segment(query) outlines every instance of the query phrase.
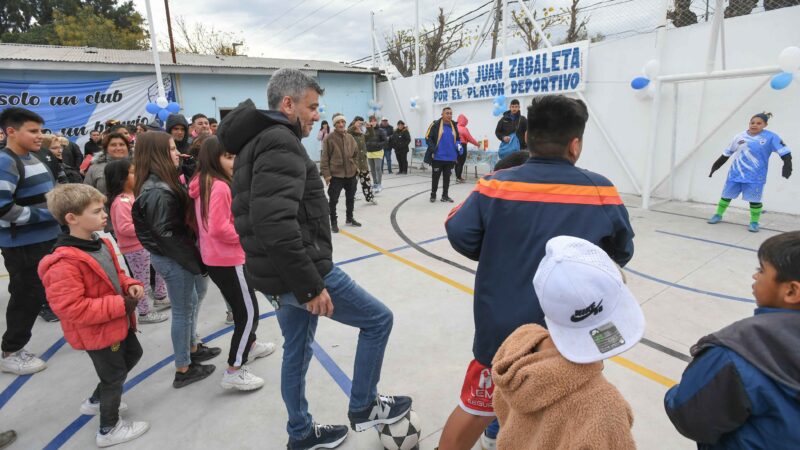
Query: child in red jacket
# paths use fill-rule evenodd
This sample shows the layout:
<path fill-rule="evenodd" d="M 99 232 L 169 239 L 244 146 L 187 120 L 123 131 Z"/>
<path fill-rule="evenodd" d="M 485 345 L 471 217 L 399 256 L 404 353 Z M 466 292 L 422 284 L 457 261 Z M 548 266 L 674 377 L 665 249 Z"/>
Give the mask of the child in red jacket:
<path fill-rule="evenodd" d="M 148 422 L 133 422 L 121 420 L 118 413 L 128 408 L 121 400 L 124 382 L 129 372 L 142 356 L 142 348 L 135 335 L 136 327 L 135 308 L 144 295 L 144 289 L 140 282 L 126 275 L 120 267 L 111 244 L 104 239 L 98 239 L 94 233 L 105 229 L 107 217 L 104 207 L 105 196 L 91 186 L 80 184 L 62 184 L 46 195 L 48 209 L 60 224 L 69 226 L 70 233 L 59 236 L 52 253 L 41 259 L 38 272 L 53 310 L 60 319 L 65 338 L 75 349 L 86 350 L 92 360 L 100 382 L 91 397 L 81 404 L 81 414 L 92 415 L 100 414 L 100 429 L 96 436 L 97 447 L 105 447 L 132 440 L 144 434 L 149 428 Z"/>

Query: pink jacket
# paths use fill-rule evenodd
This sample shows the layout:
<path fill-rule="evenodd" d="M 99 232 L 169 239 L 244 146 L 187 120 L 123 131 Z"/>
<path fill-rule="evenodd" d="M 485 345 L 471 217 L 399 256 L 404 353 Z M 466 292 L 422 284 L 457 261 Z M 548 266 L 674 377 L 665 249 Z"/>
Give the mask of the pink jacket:
<path fill-rule="evenodd" d="M 194 201 L 195 211 L 199 236 L 199 246 L 203 263 L 209 266 L 228 267 L 243 265 L 245 261 L 245 255 L 240 243 L 239 237 L 234 227 L 234 221 L 232 211 L 232 196 L 230 186 L 222 180 L 214 179 L 209 200 L 207 224 L 202 221 L 202 202 L 200 194 L 199 177 L 194 177 L 189 184 L 189 195 Z"/>
<path fill-rule="evenodd" d="M 473 137 L 467 128 L 468 121 L 467 117 L 462 114 L 457 117 L 457 125 L 461 143 L 470 143 L 476 146 L 480 145 L 477 140 Z"/>
<path fill-rule="evenodd" d="M 143 249 L 142 245 L 139 241 L 135 231 L 131 213 L 133 204 L 135 199 L 132 195 L 122 193 L 116 197 L 111 206 L 110 215 L 116 239 L 120 249 L 121 253 L 126 254 L 138 251 Z"/>

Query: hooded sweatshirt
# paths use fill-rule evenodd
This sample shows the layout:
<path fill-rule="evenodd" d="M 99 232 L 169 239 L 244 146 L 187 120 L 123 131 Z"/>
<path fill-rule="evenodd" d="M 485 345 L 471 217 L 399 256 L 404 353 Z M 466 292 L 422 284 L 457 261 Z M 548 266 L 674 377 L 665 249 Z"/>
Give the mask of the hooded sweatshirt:
<path fill-rule="evenodd" d="M 633 419 L 631 408 L 616 388 L 602 376 L 603 363 L 578 364 L 568 361 L 554 348 L 537 351 L 537 346 L 549 336 L 548 331 L 539 325 L 524 325 L 511 334 L 498 351 L 493 361 L 494 407 L 501 425 L 497 441 L 497 449 L 504 450 L 533 449 L 572 449 L 623 450 L 636 448 L 631 431 Z"/>
<path fill-rule="evenodd" d="M 213 179 L 207 213 L 207 224 L 202 220 L 202 203 L 199 176 L 191 180 L 189 187 L 189 195 L 194 201 L 195 214 L 199 236 L 199 244 L 201 256 L 204 264 L 217 267 L 228 267 L 244 265 L 245 255 L 235 228 L 232 210 L 232 196 L 230 186 L 224 181 L 217 179 Z"/>
<path fill-rule="evenodd" d="M 190 152 L 191 142 L 189 138 L 189 125 L 187 120 L 182 114 L 170 114 L 166 122 L 166 132 L 170 134 L 173 128 L 180 125 L 184 127 L 185 130 L 184 139 L 175 142 L 178 151 L 183 155 L 191 155 Z M 197 163 L 193 156 L 181 158 L 181 172 L 186 180 L 191 179 L 195 172 Z"/>
<path fill-rule="evenodd" d="M 351 126 L 348 130 L 348 132 L 354 139 L 357 145 L 356 162 L 360 173 L 369 172 L 366 143 L 364 134 L 356 126 Z"/>
<path fill-rule="evenodd" d="M 358 169 L 355 159 L 357 155 L 358 149 L 355 139 L 345 131 L 334 130 L 323 141 L 320 159 L 320 170 L 323 177 L 327 179 L 332 177 L 339 178 L 351 178 L 357 175 Z"/>
<path fill-rule="evenodd" d="M 476 146 L 480 145 L 476 139 L 472 136 L 467 127 L 468 123 L 468 119 L 464 114 L 460 114 L 457 119 L 457 125 L 460 138 L 460 142 L 463 144 L 471 143 Z"/>

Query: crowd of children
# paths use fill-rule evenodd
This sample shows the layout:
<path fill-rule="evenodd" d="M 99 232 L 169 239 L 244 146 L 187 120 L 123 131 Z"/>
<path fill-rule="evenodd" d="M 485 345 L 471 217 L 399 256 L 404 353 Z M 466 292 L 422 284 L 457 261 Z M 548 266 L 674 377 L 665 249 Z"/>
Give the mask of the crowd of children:
<path fill-rule="evenodd" d="M 43 118 L 23 108 L 8 108 L 0 116 L 6 143 L 0 155 L 0 246 L 10 279 L 7 329 L 2 341 L 1 370 L 21 375 L 45 370 L 46 363 L 24 349 L 43 298 L 47 299 L 71 347 L 88 352 L 100 383 L 80 406 L 81 413 L 101 416 L 95 443 L 102 448 L 135 439 L 148 431 L 148 423 L 120 419 L 127 406 L 121 399 L 124 381 L 145 351 L 136 337 L 137 324 L 166 322 L 171 306 L 171 334 L 176 370 L 172 386 L 177 389 L 211 376 L 216 366 L 202 363 L 220 355 L 221 349 L 204 345 L 197 333 L 197 316 L 210 279 L 218 286 L 229 308 L 234 326 L 222 388 L 249 391 L 262 387 L 266 381 L 248 371 L 247 361 L 272 354 L 277 346 L 257 340 L 259 307 L 249 276 L 245 276 L 245 253 L 234 225 L 232 185 L 236 152 L 228 152 L 203 114 L 192 117 L 193 138 L 184 117 L 169 117 L 167 132 L 139 129 L 134 141 L 123 126 L 91 140 L 103 148 L 84 171 L 86 182 L 74 182 L 82 173 L 62 158 L 67 145 L 55 136 L 42 137 Z M 532 101 L 526 118 L 517 112 L 505 121 L 524 121 L 523 151 L 511 152 L 446 219 L 447 236 L 454 250 L 479 263 L 475 282 L 473 359 L 468 365 L 459 402 L 442 431 L 439 450 L 470 450 L 481 437 L 482 448 L 520 449 L 541 448 L 634 449 L 632 408 L 602 373 L 603 361 L 636 346 L 645 333 L 644 314 L 626 284 L 621 267 L 633 258 L 633 230 L 626 209 L 614 185 L 603 176 L 577 167 L 589 112 L 583 102 L 562 96 L 541 96 Z M 800 442 L 800 360 L 800 231 L 771 236 L 759 247 L 753 294 L 757 304 L 755 315 L 700 339 L 680 382 L 665 394 L 666 413 L 679 432 L 703 448 L 795 448 Z M 778 136 L 764 131 L 769 115 L 758 113 L 714 166 L 712 174 L 731 156 L 736 157 L 714 224 L 732 199 L 742 192 L 751 204 L 751 231 L 756 231 L 768 155 L 775 151 L 784 159 L 784 178 L 791 174 L 791 154 Z M 333 117 L 335 131 L 324 133 L 332 152 L 346 152 L 352 164 L 342 171 L 354 193 L 357 176 L 369 186 L 368 162 L 380 191 L 380 170 L 385 155 L 375 117 L 364 133 L 359 116 L 347 128 L 344 116 Z M 441 123 L 451 129 L 432 133 L 437 139 L 460 139 L 449 114 Z M 110 230 L 132 276 L 120 266 L 112 239 L 97 234 Z M 528 222 L 529 217 L 549 217 L 546 221 Z M 329 168 L 326 181 L 339 173 Z M 505 127 L 516 133 L 520 123 Z"/>

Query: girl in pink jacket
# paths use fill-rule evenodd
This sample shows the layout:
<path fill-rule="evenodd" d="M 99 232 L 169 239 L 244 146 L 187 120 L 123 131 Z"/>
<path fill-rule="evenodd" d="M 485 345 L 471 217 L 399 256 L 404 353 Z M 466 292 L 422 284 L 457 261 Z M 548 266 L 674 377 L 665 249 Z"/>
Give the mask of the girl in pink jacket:
<path fill-rule="evenodd" d="M 472 136 L 467 127 L 468 123 L 468 118 L 462 114 L 458 116 L 457 123 L 458 130 L 462 151 L 458 157 L 455 170 L 456 173 L 457 183 L 462 183 L 466 181 L 462 175 L 467 156 L 467 144 L 471 143 L 479 148 L 480 145 L 477 140 Z"/>
<path fill-rule="evenodd" d="M 150 286 L 151 274 L 150 253 L 142 246 L 137 237 L 134 227 L 131 213 L 133 204 L 135 199 L 133 191 L 134 181 L 134 165 L 126 158 L 109 162 L 104 169 L 108 199 L 110 206 L 110 218 L 118 245 L 132 273 L 133 277 L 145 286 Z M 168 320 L 167 315 L 158 311 L 170 307 L 165 282 L 160 274 L 156 273 L 155 280 L 155 286 L 150 295 L 153 302 L 146 296 L 137 305 L 138 322 L 142 324 L 157 323 Z"/>
<path fill-rule="evenodd" d="M 232 198 L 230 186 L 232 179 L 235 155 L 225 152 L 216 136 L 211 136 L 204 141 L 199 151 L 197 172 L 189 184 L 189 194 L 194 203 L 201 257 L 213 282 L 217 285 L 233 313 L 234 327 L 228 359 L 229 366 L 223 375 L 222 388 L 248 391 L 258 389 L 263 386 L 265 380 L 250 373 L 244 365 L 248 360 L 266 356 L 275 351 L 275 344 L 255 341 L 259 318 L 259 311 L 254 289 L 248 285 L 244 272 L 245 255 L 236 232 L 231 208 Z"/>

